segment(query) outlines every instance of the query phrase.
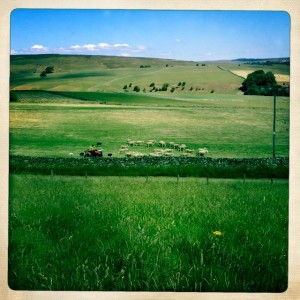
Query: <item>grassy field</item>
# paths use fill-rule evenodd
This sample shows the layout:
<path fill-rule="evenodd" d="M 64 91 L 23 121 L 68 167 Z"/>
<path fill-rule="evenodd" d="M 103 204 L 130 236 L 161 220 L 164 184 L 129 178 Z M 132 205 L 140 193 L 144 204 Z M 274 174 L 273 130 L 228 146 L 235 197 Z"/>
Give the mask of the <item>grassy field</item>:
<path fill-rule="evenodd" d="M 278 74 L 289 75 L 289 66 L 285 65 L 261 66 L 246 65 L 239 62 L 212 62 L 202 63 L 156 59 L 134 58 L 125 58 L 98 56 L 81 56 L 43 55 L 27 56 L 11 56 L 11 89 L 22 90 L 80 91 L 105 92 L 123 92 L 124 85 L 132 83 L 132 88 L 136 85 L 149 94 L 150 92 L 149 84 L 154 83 L 159 88 L 165 83 L 169 83 L 169 93 L 172 86 L 176 88 L 174 94 L 207 94 L 212 91 L 223 94 L 234 94 L 239 93 L 238 89 L 244 79 L 231 73 L 236 70 L 244 71 L 262 69 Z M 48 74 L 47 78 L 41 78 L 40 73 L 47 66 L 54 66 L 54 74 Z M 179 82 L 186 82 L 184 90 L 181 86 L 177 86 Z M 148 65 L 148 68 L 139 68 L 143 65 Z"/>
<path fill-rule="evenodd" d="M 105 155 L 110 152 L 114 156 L 118 156 L 119 147 L 129 139 L 146 141 L 150 139 L 186 144 L 188 148 L 195 150 L 201 147 L 208 147 L 210 157 L 266 157 L 272 155 L 273 97 L 247 97 L 237 96 L 233 97 L 221 95 L 207 96 L 203 99 L 186 97 L 176 100 L 153 97 L 142 97 L 141 95 L 89 93 L 67 93 L 70 97 L 41 92 L 28 93 L 23 93 L 24 103 L 12 103 L 10 107 L 10 154 L 38 156 L 66 156 L 71 152 L 77 155 L 91 144 L 101 140 Z M 288 155 L 289 144 L 289 102 L 287 98 L 278 97 L 277 114 L 277 143 L 276 147 L 277 155 Z M 131 150 L 137 151 L 147 154 L 154 151 L 144 145 L 132 147 Z M 88 101 L 78 100 L 71 97 L 86 97 Z M 40 103 L 27 103 L 38 98 Z"/>
<path fill-rule="evenodd" d="M 128 139 L 146 141 L 150 139 L 186 144 L 192 150 L 202 147 L 208 147 L 210 157 L 264 157 L 272 155 L 273 97 L 244 96 L 238 89 L 244 79 L 231 73 L 234 69 L 245 70 L 261 68 L 285 75 L 289 74 L 289 65 L 256 66 L 234 62 L 210 62 L 202 63 L 155 59 L 110 57 L 100 56 L 26 55 L 24 56 L 11 56 L 11 89 L 15 90 L 19 101 L 10 104 L 10 154 L 38 156 L 65 156 L 71 153 L 77 155 L 92 144 L 101 141 L 105 152 L 118 156 L 119 148 Z M 278 97 L 277 110 L 277 128 L 276 149 L 277 155 L 288 156 L 289 146 L 289 98 Z M 54 66 L 54 74 L 48 74 L 47 78 L 40 78 L 40 72 L 47 66 Z M 153 151 L 144 146 L 132 150 L 148 154 Z M 165 82 L 169 84 L 168 90 L 164 92 L 159 90 Z M 133 92 L 134 86 L 139 86 L 140 92 Z M 155 84 L 157 91 L 150 87 L 151 82 Z M 141 65 L 151 66 L 141 69 Z M 127 84 L 127 89 L 122 88 Z"/>
<path fill-rule="evenodd" d="M 197 170 L 197 165 L 182 165 L 170 170 L 171 166 L 137 166 L 139 173 L 132 166 L 130 175 L 125 166 L 111 168 L 104 166 L 96 170 L 92 159 L 80 158 L 79 153 L 100 141 L 105 157 L 109 153 L 118 158 L 120 146 L 126 144 L 127 139 L 143 141 L 140 146 L 131 146 L 129 150 L 149 155 L 154 152 L 160 140 L 186 145 L 195 157 L 195 149 L 206 147 L 210 158 L 267 158 L 272 156 L 273 126 L 273 97 L 245 96 L 239 91 L 243 78 L 232 73 L 235 69 L 247 71 L 252 67 L 234 62 L 208 62 L 197 66 L 195 62 L 134 58 L 122 58 L 94 56 L 29 55 L 11 57 L 11 87 L 18 100 L 10 103 L 10 146 L 11 162 L 21 158 L 22 163 L 11 164 L 9 195 L 9 285 L 14 290 L 70 290 L 248 292 L 282 292 L 286 290 L 288 279 L 288 181 L 274 178 L 287 178 L 288 166 L 279 166 L 278 176 L 272 176 L 274 164 L 260 172 L 269 180 L 250 180 L 252 169 L 245 175 L 243 167 L 236 174 L 237 169 L 214 167 L 209 170 L 215 174 Z M 289 97 L 277 97 L 276 156 L 289 157 Z M 277 74 L 289 75 L 289 66 L 263 66 L 265 71 L 272 70 Z M 55 72 L 43 79 L 39 73 L 48 66 L 54 66 Z M 64 165 L 57 164 L 50 170 L 48 164 L 43 171 L 43 164 L 51 158 L 56 162 L 62 160 Z M 145 142 L 150 139 L 157 141 L 155 147 L 146 147 Z M 73 171 L 71 156 L 80 162 Z M 158 91 L 165 82 L 169 84 L 167 91 Z M 210 178 L 225 176 L 229 178 L 242 178 L 227 180 Z M 85 161 L 90 163 L 89 175 L 84 165 Z M 137 86 L 142 90 L 137 93 L 132 90 Z M 60 171 L 72 176 L 58 176 Z M 149 86 L 155 82 L 156 92 Z M 174 150 L 175 157 L 183 153 Z M 199 178 L 181 176 L 207 176 Z M 161 177 L 172 174 L 176 177 Z M 146 68 L 140 65 L 152 65 Z M 146 177 L 134 177 L 138 174 Z"/>
<path fill-rule="evenodd" d="M 97 177 L 76 177 L 14 175 L 10 176 L 9 260 L 9 284 L 12 289 L 31 290 L 83 290 L 138 291 L 267 292 L 283 292 L 287 287 L 288 237 L 288 180 L 271 181 L 211 180 L 193 179 L 159 178 Z"/>

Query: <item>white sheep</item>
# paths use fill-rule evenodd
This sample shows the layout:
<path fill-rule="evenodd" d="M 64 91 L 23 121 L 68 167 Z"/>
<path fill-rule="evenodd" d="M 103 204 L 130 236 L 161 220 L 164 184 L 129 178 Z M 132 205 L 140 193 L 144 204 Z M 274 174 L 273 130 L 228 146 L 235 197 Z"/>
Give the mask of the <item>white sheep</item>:
<path fill-rule="evenodd" d="M 184 144 L 180 144 L 179 147 L 179 151 L 183 151 L 188 147 Z"/>
<path fill-rule="evenodd" d="M 130 140 L 129 142 L 128 140 L 128 145 L 131 146 L 135 146 L 136 144 L 136 142 L 132 140 Z"/>
<path fill-rule="evenodd" d="M 192 157 L 192 155 L 193 154 L 189 153 L 183 152 L 185 153 L 181 153 L 180 156 L 183 157 Z"/>
<path fill-rule="evenodd" d="M 185 151 L 186 153 L 190 153 L 190 154 L 194 152 L 194 150 L 192 149 L 186 149 Z"/>
<path fill-rule="evenodd" d="M 128 151 L 128 147 L 124 148 L 120 148 L 119 150 L 119 154 L 124 154 Z"/>
<path fill-rule="evenodd" d="M 155 142 L 153 141 L 148 141 L 146 144 L 147 147 L 150 147 L 154 146 Z"/>
<path fill-rule="evenodd" d="M 195 155 L 200 156 L 204 156 L 207 152 L 208 154 L 208 152 L 207 148 L 199 148 L 197 154 Z"/>
<path fill-rule="evenodd" d="M 164 148 L 166 145 L 166 143 L 165 142 L 161 140 L 162 141 L 158 141 L 160 142 L 158 143 L 160 147 Z"/>
<path fill-rule="evenodd" d="M 152 157 L 158 157 L 162 155 L 159 153 L 150 153 L 149 156 Z"/>

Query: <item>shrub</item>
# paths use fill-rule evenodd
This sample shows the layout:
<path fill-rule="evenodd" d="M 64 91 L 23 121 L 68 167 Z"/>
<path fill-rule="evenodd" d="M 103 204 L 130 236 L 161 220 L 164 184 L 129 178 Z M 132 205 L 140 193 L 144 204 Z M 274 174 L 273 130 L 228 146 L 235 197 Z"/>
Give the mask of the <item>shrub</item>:
<path fill-rule="evenodd" d="M 10 102 L 14 102 L 18 101 L 18 99 L 17 95 L 15 91 L 10 91 L 10 98 L 9 96 Z"/>

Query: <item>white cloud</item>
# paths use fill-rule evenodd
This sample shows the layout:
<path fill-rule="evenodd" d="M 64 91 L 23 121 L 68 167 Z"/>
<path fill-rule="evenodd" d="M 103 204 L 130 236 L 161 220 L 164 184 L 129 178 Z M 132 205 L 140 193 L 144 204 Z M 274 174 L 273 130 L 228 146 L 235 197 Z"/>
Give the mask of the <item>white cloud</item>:
<path fill-rule="evenodd" d="M 142 45 L 131 46 L 130 44 L 126 43 L 116 43 L 112 44 L 105 42 L 99 42 L 101 43 L 94 44 L 92 43 L 80 45 L 81 44 L 76 44 L 66 47 L 59 47 L 51 49 L 43 45 L 37 44 L 33 45 L 28 49 L 24 49 L 19 51 L 11 50 L 11 54 L 40 54 L 47 53 L 68 54 L 73 54 L 71 53 L 79 54 L 83 54 L 92 52 L 93 54 L 110 55 L 131 56 L 135 53 L 140 53 L 146 51 L 146 47 Z"/>
<path fill-rule="evenodd" d="M 130 48 L 130 45 L 128 44 L 114 44 L 113 47 L 116 48 Z"/>
<path fill-rule="evenodd" d="M 100 49 L 106 49 L 111 47 L 110 44 L 106 43 L 99 43 L 98 46 Z"/>
<path fill-rule="evenodd" d="M 77 45 L 72 45 L 74 46 L 70 46 L 70 49 L 78 50 L 81 49 L 81 46 Z"/>
<path fill-rule="evenodd" d="M 43 53 L 48 52 L 48 48 L 42 45 L 35 44 L 37 45 L 34 45 L 30 48 L 33 53 Z"/>
<path fill-rule="evenodd" d="M 178 38 L 174 40 L 177 42 L 178 43 L 182 42 L 181 41 L 181 39 Z"/>
<path fill-rule="evenodd" d="M 97 45 L 91 44 L 88 44 L 84 45 L 81 47 L 90 51 L 94 51 L 97 50 Z"/>

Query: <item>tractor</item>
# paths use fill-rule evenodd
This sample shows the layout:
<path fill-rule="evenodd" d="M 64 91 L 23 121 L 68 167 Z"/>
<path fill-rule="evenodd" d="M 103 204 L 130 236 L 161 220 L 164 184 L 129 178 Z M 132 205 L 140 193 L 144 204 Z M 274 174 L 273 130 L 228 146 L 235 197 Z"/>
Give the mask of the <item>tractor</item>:
<path fill-rule="evenodd" d="M 101 148 L 101 150 L 94 149 L 96 150 L 87 150 L 83 152 L 80 153 L 81 156 L 88 157 L 101 157 L 103 156 L 103 152 Z"/>

